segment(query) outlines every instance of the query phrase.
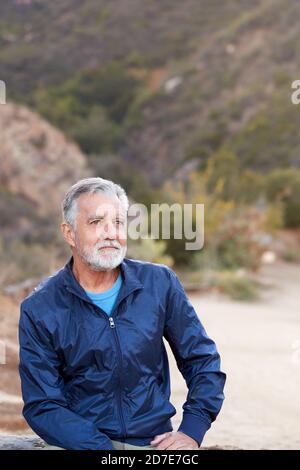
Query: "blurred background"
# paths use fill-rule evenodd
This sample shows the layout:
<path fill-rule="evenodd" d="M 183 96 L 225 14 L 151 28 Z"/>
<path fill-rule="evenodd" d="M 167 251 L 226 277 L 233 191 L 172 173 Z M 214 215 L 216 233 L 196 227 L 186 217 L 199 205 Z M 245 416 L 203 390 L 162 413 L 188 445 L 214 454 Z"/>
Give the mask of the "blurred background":
<path fill-rule="evenodd" d="M 22 406 L 17 368 L 18 360 L 17 328 L 20 302 L 40 280 L 65 264 L 70 254 L 60 234 L 60 203 L 66 188 L 84 176 L 99 176 L 113 180 L 124 186 L 133 203 L 205 203 L 205 244 L 201 251 L 185 251 L 185 240 L 153 240 L 129 241 L 128 257 L 168 264 L 178 273 L 209 335 L 216 340 L 222 359 L 222 368 L 228 375 L 223 409 L 202 444 L 227 448 L 300 448 L 300 132 L 300 108 L 291 101 L 291 83 L 300 77 L 300 13 L 298 0 L 105 0 L 2 0 L 0 4 L 0 79 L 6 83 L 6 104 L 0 105 L 0 343 L 4 363 L 0 364 L 0 432 L 10 434 L 31 433 L 21 415 Z M 178 425 L 187 390 L 170 353 L 172 372 L 172 400 L 179 412 L 173 421 Z"/>

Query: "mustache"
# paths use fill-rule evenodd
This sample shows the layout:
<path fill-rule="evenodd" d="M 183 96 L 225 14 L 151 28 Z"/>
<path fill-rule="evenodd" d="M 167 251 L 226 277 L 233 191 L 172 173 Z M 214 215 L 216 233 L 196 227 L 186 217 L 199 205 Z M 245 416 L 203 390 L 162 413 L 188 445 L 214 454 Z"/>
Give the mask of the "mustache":
<path fill-rule="evenodd" d="M 112 241 L 108 242 L 103 242 L 96 245 L 96 249 L 99 249 L 107 247 L 112 247 L 116 248 L 120 250 L 121 248 L 121 244 L 117 241 Z"/>

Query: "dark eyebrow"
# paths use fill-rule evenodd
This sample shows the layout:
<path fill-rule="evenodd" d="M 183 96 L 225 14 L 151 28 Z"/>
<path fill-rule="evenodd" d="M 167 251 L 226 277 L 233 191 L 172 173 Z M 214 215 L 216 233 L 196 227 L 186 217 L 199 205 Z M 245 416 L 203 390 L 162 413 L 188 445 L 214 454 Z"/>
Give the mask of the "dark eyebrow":
<path fill-rule="evenodd" d="M 94 220 L 100 220 L 104 219 L 105 216 L 103 215 L 98 215 L 94 214 L 94 215 L 89 216 L 87 220 L 88 223 Z M 113 219 L 116 220 L 125 221 L 126 219 L 126 217 L 118 215 Z"/>
<path fill-rule="evenodd" d="M 104 216 L 96 215 L 92 215 L 88 217 L 88 222 L 92 221 L 93 220 L 100 220 L 104 218 Z"/>

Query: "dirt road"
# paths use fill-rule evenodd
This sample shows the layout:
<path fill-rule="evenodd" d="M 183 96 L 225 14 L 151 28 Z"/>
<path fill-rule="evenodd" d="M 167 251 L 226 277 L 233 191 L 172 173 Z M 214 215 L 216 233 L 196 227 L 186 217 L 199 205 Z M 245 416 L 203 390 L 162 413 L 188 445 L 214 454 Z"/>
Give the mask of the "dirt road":
<path fill-rule="evenodd" d="M 265 282 L 272 283 L 273 287 L 264 292 L 262 300 L 253 303 L 235 302 L 216 295 L 194 295 L 190 297 L 208 333 L 216 342 L 222 358 L 222 368 L 227 374 L 227 381 L 225 391 L 226 398 L 220 415 L 206 435 L 202 445 L 228 445 L 245 449 L 300 449 L 300 266 L 277 262 L 273 265 L 264 266 L 260 276 Z M 172 367 L 173 403 L 179 411 L 186 394 L 186 388 L 171 356 L 169 356 Z M 173 423 L 177 426 L 181 415 L 177 415 Z"/>

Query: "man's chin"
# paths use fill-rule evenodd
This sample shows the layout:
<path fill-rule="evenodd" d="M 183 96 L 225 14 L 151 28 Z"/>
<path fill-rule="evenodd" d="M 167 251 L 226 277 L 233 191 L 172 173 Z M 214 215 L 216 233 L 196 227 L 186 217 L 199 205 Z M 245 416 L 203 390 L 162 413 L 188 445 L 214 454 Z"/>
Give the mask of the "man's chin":
<path fill-rule="evenodd" d="M 93 263 L 88 263 L 89 267 L 93 270 L 98 272 L 105 271 L 109 271 L 117 267 L 122 262 L 120 261 L 121 262 L 109 263 L 103 263 L 99 264 Z"/>
<path fill-rule="evenodd" d="M 117 253 L 119 254 L 113 256 L 110 254 L 104 256 L 102 255 L 100 259 L 94 262 L 90 262 L 89 264 L 91 268 L 97 271 L 108 271 L 114 269 L 121 264 L 125 256 L 125 253 L 121 255 L 121 253 Z"/>

